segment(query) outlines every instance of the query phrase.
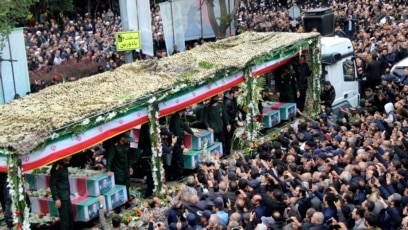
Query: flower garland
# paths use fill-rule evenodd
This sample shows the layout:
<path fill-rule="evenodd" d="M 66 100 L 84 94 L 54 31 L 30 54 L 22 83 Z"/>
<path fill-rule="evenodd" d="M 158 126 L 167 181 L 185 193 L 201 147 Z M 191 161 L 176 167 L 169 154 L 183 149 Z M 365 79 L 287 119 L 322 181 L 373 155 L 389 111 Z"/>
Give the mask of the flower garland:
<path fill-rule="evenodd" d="M 7 180 L 9 191 L 11 198 L 12 202 L 11 206 L 11 210 L 13 217 L 13 229 L 21 230 L 20 229 L 26 230 L 30 230 L 30 226 L 29 219 L 30 213 L 29 208 L 26 203 L 25 196 L 24 183 L 24 179 L 22 175 L 22 164 L 20 159 L 17 154 L 7 154 L 8 173 Z"/>
<path fill-rule="evenodd" d="M 159 111 L 158 104 L 155 97 L 153 97 L 149 100 L 148 109 L 148 116 L 149 122 L 151 143 L 152 149 L 151 164 L 151 168 L 154 185 L 153 191 L 156 195 L 160 197 L 164 196 L 165 192 L 164 186 L 165 180 L 165 172 L 163 167 L 162 156 L 162 145 L 160 135 L 159 115 Z"/>
<path fill-rule="evenodd" d="M 320 37 L 316 38 L 318 39 L 310 40 L 310 47 L 309 47 L 312 51 L 312 68 L 313 72 L 312 76 L 313 82 L 312 81 L 313 87 L 312 86 L 313 93 L 313 104 L 312 106 L 313 110 L 311 114 L 310 114 L 313 119 L 315 117 L 313 113 L 319 114 L 320 108 L 320 96 L 321 90 L 320 77 L 322 72 L 321 65 L 321 54 L 320 50 L 321 45 L 321 41 Z"/>
<path fill-rule="evenodd" d="M 202 154 L 202 162 L 208 162 L 209 157 L 208 157 L 207 153 L 208 155 L 207 151 L 208 145 L 208 140 L 207 137 L 204 141 L 203 145 Z"/>
<path fill-rule="evenodd" d="M 237 124 L 237 128 L 234 134 L 234 139 L 238 140 L 238 144 L 241 149 L 245 146 L 246 141 L 254 142 L 259 135 L 259 132 L 262 128 L 262 124 L 257 119 L 259 114 L 258 103 L 262 101 L 261 91 L 262 89 L 257 84 L 259 78 L 253 78 L 252 73 L 250 68 L 245 68 L 244 74 L 245 82 L 240 85 L 241 91 L 237 99 L 238 106 L 241 106 L 246 113 L 246 117 L 245 121 L 239 121 Z"/>

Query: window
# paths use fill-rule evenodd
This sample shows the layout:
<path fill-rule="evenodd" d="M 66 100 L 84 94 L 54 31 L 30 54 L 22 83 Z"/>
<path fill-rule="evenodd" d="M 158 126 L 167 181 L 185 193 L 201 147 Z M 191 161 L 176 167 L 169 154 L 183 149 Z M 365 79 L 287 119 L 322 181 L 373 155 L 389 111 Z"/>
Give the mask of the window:
<path fill-rule="evenodd" d="M 355 81 L 355 66 L 353 61 L 351 60 L 345 60 L 343 63 L 343 69 L 344 81 Z"/>

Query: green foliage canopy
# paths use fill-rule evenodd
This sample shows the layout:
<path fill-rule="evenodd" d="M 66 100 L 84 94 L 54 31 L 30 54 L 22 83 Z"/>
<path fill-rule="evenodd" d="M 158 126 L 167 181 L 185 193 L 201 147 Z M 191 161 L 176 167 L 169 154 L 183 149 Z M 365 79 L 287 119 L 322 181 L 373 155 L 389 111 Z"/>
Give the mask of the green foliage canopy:
<path fill-rule="evenodd" d="M 27 19 L 32 14 L 30 11 L 31 6 L 35 3 L 39 1 L 37 0 L 17 0 L 19 1 L 11 0 L 0 0 L 1 7 L 0 8 L 0 34 L 4 36 L 7 36 L 14 27 L 18 24 L 19 20 L 23 19 Z"/>

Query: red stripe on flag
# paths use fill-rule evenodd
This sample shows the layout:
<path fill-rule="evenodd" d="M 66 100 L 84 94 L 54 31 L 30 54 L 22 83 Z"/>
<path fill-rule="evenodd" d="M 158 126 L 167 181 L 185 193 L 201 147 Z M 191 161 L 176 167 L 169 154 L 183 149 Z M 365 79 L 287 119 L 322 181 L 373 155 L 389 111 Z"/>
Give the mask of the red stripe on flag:
<path fill-rule="evenodd" d="M 272 109 L 277 110 L 275 109 L 279 109 L 288 103 L 285 102 L 281 102 L 274 104 L 272 107 Z"/>

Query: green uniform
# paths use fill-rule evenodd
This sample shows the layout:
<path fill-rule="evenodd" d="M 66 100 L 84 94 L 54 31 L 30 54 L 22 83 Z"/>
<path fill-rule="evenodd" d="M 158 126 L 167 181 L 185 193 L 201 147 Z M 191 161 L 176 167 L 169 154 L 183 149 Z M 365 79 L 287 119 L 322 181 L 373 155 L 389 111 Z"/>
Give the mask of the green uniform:
<path fill-rule="evenodd" d="M 276 91 L 280 93 L 279 101 L 282 102 L 294 103 L 295 101 L 295 94 L 299 91 L 297 86 L 296 77 L 288 72 L 285 72 L 280 75 L 276 75 L 275 83 Z"/>
<path fill-rule="evenodd" d="M 171 172 L 171 176 L 176 179 L 178 179 L 182 177 L 184 168 L 184 161 L 183 150 L 180 146 L 184 145 L 184 130 L 192 135 L 194 134 L 190 127 L 187 126 L 183 121 L 180 116 L 178 112 L 175 112 L 171 117 L 169 124 L 169 129 L 173 134 L 173 135 L 177 136 L 177 142 L 174 146 L 173 150 L 173 154 L 171 166 L 172 171 Z"/>
<path fill-rule="evenodd" d="M 54 201 L 59 200 L 61 201 L 61 206 L 58 210 L 60 219 L 60 229 L 63 230 L 73 229 L 73 213 L 72 206 L 70 198 L 70 186 L 68 178 L 68 170 L 67 166 L 65 166 L 60 162 L 56 162 L 52 167 L 50 174 L 50 186 L 52 197 Z"/>
<path fill-rule="evenodd" d="M 129 171 L 131 167 L 128 153 L 129 149 L 129 145 L 127 144 L 122 144 L 118 142 L 111 147 L 107 157 L 106 169 L 108 172 L 110 171 L 114 173 L 115 181 L 116 184 L 125 185 L 128 189 L 130 185 L 130 176 Z"/>
<path fill-rule="evenodd" d="M 229 125 L 228 116 L 225 109 L 224 105 L 220 103 L 218 103 L 213 105 L 209 104 L 210 105 L 206 106 L 203 112 L 203 121 L 204 125 L 207 129 L 209 128 L 213 129 L 214 139 L 216 141 L 222 142 L 223 148 L 223 152 L 225 153 L 226 152 L 224 128 L 228 125 Z"/>

